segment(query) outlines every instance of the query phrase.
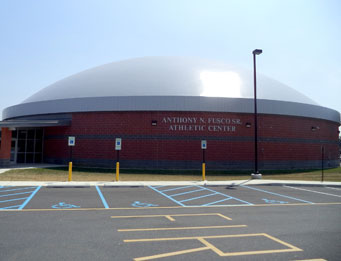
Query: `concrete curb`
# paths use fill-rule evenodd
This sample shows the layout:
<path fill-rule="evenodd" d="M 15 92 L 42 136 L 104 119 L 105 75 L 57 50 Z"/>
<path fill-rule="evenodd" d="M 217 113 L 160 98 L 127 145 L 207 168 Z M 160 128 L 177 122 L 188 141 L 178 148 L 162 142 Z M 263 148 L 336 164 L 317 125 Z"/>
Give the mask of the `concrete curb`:
<path fill-rule="evenodd" d="M 197 186 L 229 186 L 231 187 L 243 185 L 257 185 L 280 186 L 286 185 L 297 186 L 319 186 L 321 187 L 326 186 L 341 187 L 341 182 L 327 182 L 305 181 L 279 180 L 238 180 L 234 181 L 134 181 L 104 182 L 93 181 L 95 182 L 55 182 L 51 181 L 47 182 L 25 181 L 0 181 L 0 186 L 43 186 L 49 188 L 88 188 L 94 186 L 101 186 L 105 188 L 126 187 L 135 187 L 158 186 L 190 186 L 188 185 Z"/>

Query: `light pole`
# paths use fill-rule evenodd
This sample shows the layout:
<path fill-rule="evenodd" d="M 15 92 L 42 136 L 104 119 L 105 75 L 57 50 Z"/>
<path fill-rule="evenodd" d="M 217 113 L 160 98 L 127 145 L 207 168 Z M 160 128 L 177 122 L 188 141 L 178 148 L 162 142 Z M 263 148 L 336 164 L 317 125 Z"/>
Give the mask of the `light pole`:
<path fill-rule="evenodd" d="M 254 77 L 254 173 L 251 174 L 251 178 L 254 179 L 260 179 L 262 178 L 262 174 L 259 173 L 258 166 L 258 136 L 257 129 L 258 131 L 257 114 L 257 98 L 256 79 L 256 55 L 260 55 L 262 52 L 262 50 L 260 49 L 256 49 L 251 53 L 253 53 L 253 57 Z"/>

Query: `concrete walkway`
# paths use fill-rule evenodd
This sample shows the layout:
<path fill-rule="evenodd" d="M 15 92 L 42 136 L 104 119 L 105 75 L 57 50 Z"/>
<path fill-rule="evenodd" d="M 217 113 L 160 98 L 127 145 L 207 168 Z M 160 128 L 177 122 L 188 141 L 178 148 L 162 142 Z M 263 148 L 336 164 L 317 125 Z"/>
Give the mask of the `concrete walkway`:
<path fill-rule="evenodd" d="M 36 186 L 59 187 L 88 187 L 93 186 L 116 187 L 134 187 L 157 186 L 186 186 L 190 185 L 205 186 L 228 186 L 251 185 L 279 185 L 277 186 L 285 185 L 308 186 L 330 186 L 341 187 L 341 182 L 325 182 L 309 181 L 279 180 L 269 180 L 259 179 L 257 180 L 247 180 L 225 181 L 125 181 L 113 182 L 99 181 L 79 182 L 71 181 L 73 182 L 45 181 L 41 182 L 37 181 L 0 181 L 0 186 Z"/>
<path fill-rule="evenodd" d="M 47 168 L 62 167 L 66 167 L 66 165 L 47 164 L 16 164 L 11 166 L 7 168 L 0 168 L 0 174 L 4 173 L 10 170 L 17 169 L 25 169 L 42 168 Z"/>

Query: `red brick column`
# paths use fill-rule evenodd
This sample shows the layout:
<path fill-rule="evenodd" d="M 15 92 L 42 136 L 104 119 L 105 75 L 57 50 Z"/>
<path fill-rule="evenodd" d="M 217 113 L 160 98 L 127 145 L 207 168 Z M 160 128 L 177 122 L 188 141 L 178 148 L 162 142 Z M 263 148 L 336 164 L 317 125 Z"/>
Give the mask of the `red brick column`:
<path fill-rule="evenodd" d="M 1 137 L 0 156 L 0 167 L 5 167 L 9 165 L 10 161 L 11 145 L 12 131 L 7 128 L 2 128 L 1 131 Z"/>

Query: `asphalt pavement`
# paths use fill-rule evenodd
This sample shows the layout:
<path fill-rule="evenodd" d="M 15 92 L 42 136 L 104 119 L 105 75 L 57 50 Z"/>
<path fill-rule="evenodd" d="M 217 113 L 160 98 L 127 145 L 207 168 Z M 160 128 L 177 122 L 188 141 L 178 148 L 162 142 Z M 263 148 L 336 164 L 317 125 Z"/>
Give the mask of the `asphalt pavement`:
<path fill-rule="evenodd" d="M 0 184 L 0 260 L 341 260 L 341 187 L 337 184 L 303 184 L 286 182 L 261 184 L 263 180 L 230 182 L 225 184 L 195 183 L 153 183 L 117 185 L 92 183 L 67 185 L 52 183 L 42 186 L 38 184 Z"/>

